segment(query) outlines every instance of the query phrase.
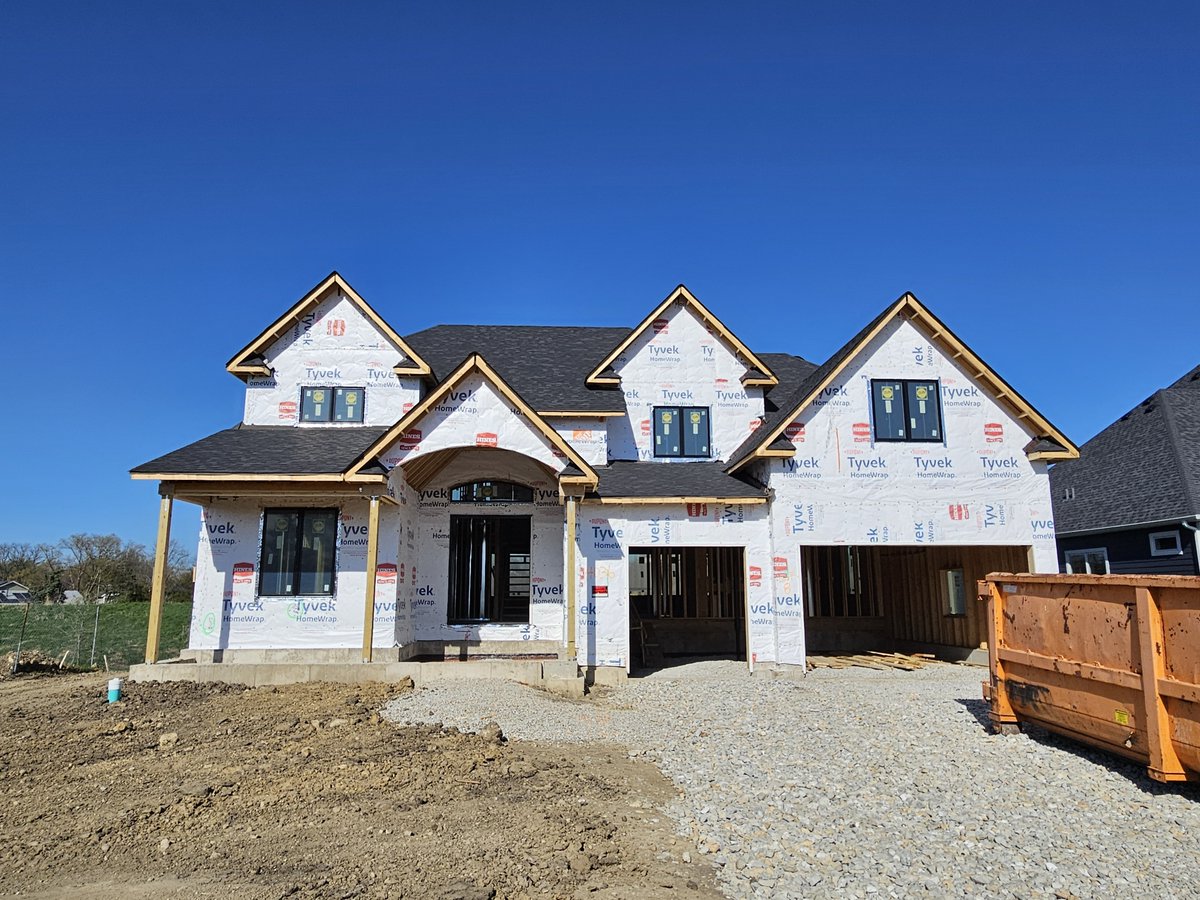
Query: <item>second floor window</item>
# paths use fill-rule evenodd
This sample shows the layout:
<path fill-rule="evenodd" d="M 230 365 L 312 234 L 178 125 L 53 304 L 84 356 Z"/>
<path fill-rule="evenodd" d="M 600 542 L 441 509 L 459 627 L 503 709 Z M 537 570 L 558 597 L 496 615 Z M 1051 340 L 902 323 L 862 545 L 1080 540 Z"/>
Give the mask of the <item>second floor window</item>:
<path fill-rule="evenodd" d="M 363 422 L 364 390 L 358 387 L 303 387 L 302 391 L 301 404 L 301 422 Z"/>
<path fill-rule="evenodd" d="M 939 382 L 935 381 L 895 380 L 871 380 L 871 387 L 875 441 L 943 443 L 943 437 Z"/>
<path fill-rule="evenodd" d="M 653 411 L 654 433 L 654 456 L 659 457 L 678 457 L 707 458 L 711 456 L 709 418 L 709 409 L 702 407 L 655 407 Z"/>

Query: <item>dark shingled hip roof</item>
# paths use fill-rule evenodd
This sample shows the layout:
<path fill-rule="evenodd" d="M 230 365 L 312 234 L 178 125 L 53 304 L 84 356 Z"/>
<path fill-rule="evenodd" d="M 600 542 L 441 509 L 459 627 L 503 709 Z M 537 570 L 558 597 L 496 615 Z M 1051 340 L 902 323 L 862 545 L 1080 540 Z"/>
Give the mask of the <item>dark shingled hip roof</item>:
<path fill-rule="evenodd" d="M 1200 386 L 1200 367 L 1195 368 L 1166 389 L 1159 390 L 1083 445 L 1079 459 L 1059 462 L 1049 470 L 1055 527 L 1057 534 L 1108 530 L 1200 516 Z M 1073 499 L 1064 499 L 1070 491 Z"/>
<path fill-rule="evenodd" d="M 612 348 L 629 334 L 629 328 L 549 326 L 438 325 L 403 338 L 432 367 L 434 376 L 439 382 L 447 377 L 472 353 L 479 353 L 522 398 L 538 412 L 611 412 L 624 410 L 623 394 L 617 389 L 589 388 L 585 383 L 587 376 Z"/>
<path fill-rule="evenodd" d="M 613 461 L 610 465 L 595 467 L 599 477 L 598 489 L 587 496 L 605 499 L 628 498 L 632 499 L 662 497 L 667 498 L 701 497 L 736 500 L 765 499 L 768 493 L 764 487 L 750 484 L 726 473 L 722 462 L 672 462 Z"/>
<path fill-rule="evenodd" d="M 214 434 L 134 468 L 131 473 L 158 475 L 213 474 L 249 475 L 258 474 L 342 474 L 388 429 L 381 427 L 361 426 L 317 427 L 240 425 Z"/>

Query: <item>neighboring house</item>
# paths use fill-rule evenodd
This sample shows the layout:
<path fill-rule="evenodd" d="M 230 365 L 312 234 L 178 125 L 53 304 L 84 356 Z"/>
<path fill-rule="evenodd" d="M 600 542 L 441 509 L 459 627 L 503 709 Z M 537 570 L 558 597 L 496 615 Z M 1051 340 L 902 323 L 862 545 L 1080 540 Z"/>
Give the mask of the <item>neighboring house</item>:
<path fill-rule="evenodd" d="M 976 648 L 986 636 L 973 582 L 991 570 L 1056 570 L 1047 467 L 1077 454 L 1076 448 L 912 296 L 901 296 L 820 367 L 794 355 L 755 353 L 681 285 L 633 328 L 442 325 L 402 337 L 335 272 L 235 355 L 226 368 L 247 383 L 242 423 L 135 468 L 132 477 L 160 481 L 159 562 L 167 544 L 172 500 L 195 502 L 203 508 L 190 646 L 201 658 L 246 659 L 342 657 L 361 646 L 365 657 L 394 660 L 471 654 L 560 656 L 620 672 L 663 654 L 725 653 L 758 664 L 804 665 L 806 651 L 833 648 Z"/>
<path fill-rule="evenodd" d="M 20 604 L 32 602 L 33 598 L 30 589 L 23 584 L 14 580 L 0 582 L 0 603 L 7 603 Z"/>
<path fill-rule="evenodd" d="M 1063 572 L 1102 574 L 1199 574 L 1195 529 L 1200 525 L 1200 366 L 1164 389 L 1160 389 L 1083 445 L 1079 459 L 1057 464 L 1050 470 L 1060 567 Z"/>

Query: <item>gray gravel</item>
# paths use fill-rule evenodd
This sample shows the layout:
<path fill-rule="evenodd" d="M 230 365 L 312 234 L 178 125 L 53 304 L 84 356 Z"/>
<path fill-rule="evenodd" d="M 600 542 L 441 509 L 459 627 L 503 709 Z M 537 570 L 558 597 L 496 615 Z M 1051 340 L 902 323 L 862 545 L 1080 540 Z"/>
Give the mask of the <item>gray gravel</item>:
<path fill-rule="evenodd" d="M 1200 792 L 1194 786 L 1162 786 L 1147 779 L 1142 768 L 1049 735 L 998 737 L 986 732 L 980 689 L 985 669 L 939 664 L 914 673 L 853 669 L 816 671 L 800 682 L 749 676 L 734 662 L 702 662 L 669 669 L 587 701 L 566 701 L 517 684 L 497 681 L 446 681 L 393 702 L 386 714 L 400 722 L 441 722 L 471 731 L 494 719 L 510 737 L 564 743 L 613 742 L 654 761 L 681 788 L 681 797 L 668 812 L 699 853 L 709 856 L 729 897 L 878 897 L 927 896 L 1104 898 L 1200 897 Z"/>

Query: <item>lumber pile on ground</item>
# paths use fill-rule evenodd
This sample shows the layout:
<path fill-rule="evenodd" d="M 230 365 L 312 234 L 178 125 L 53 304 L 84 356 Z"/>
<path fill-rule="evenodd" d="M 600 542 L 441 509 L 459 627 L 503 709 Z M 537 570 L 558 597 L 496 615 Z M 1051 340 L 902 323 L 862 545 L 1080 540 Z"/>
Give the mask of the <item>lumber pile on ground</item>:
<path fill-rule="evenodd" d="M 808 656 L 807 661 L 807 668 L 811 670 L 819 668 L 831 668 L 840 669 L 852 667 L 859 667 L 883 670 L 892 670 L 915 671 L 937 661 L 932 654 L 926 653 L 907 654 L 870 651 L 862 654 L 845 654 L 833 656 Z"/>

